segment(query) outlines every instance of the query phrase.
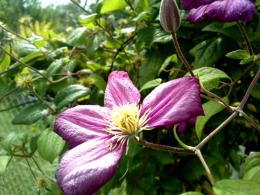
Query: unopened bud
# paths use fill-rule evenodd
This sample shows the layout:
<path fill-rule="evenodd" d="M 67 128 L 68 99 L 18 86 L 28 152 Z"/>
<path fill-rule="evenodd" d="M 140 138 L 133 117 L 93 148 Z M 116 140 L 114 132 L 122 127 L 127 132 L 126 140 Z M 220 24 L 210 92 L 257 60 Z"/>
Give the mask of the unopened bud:
<path fill-rule="evenodd" d="M 175 0 L 162 0 L 160 8 L 160 21 L 161 25 L 166 32 L 169 32 L 174 33 L 179 29 L 180 25 L 180 15 L 178 6 Z"/>

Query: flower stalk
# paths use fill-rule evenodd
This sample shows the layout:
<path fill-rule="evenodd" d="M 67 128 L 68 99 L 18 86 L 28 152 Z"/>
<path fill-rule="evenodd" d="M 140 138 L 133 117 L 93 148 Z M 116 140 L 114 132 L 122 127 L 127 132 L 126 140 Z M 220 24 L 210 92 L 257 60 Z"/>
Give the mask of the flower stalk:
<path fill-rule="evenodd" d="M 176 33 L 170 33 L 172 34 L 172 38 L 174 45 L 176 49 L 176 52 L 178 56 L 186 68 L 188 72 L 189 72 L 191 76 L 195 77 L 194 73 L 192 71 L 191 66 L 183 54 L 182 50 L 181 49 L 177 38 Z"/>

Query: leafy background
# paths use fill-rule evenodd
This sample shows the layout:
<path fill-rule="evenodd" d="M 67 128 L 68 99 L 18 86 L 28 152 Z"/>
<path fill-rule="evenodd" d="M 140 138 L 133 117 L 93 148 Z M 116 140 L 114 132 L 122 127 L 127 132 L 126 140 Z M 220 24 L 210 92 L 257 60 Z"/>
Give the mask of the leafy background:
<path fill-rule="evenodd" d="M 187 74 L 181 62 L 178 58 L 171 40 L 171 35 L 163 31 L 159 23 L 159 0 L 117 0 L 112 2 L 108 0 L 101 0 L 89 7 L 84 7 L 85 2 L 75 1 L 67 5 L 42 8 L 38 0 L 0 0 L 0 38 L 1 42 L 0 59 L 0 156 L 0 194 L 61 194 L 55 180 L 55 173 L 60 157 L 68 148 L 65 142 L 52 131 L 55 116 L 64 109 L 79 104 L 102 104 L 108 73 L 113 70 L 126 70 L 144 97 L 155 87 L 164 82 L 181 77 Z M 214 194 L 259 194 L 260 157 L 259 148 L 259 132 L 255 126 L 259 125 L 259 112 L 260 87 L 257 83 L 244 109 L 247 114 L 256 125 L 243 117 L 237 117 L 230 123 L 201 150 L 214 176 L 218 182 L 212 187 L 199 160 L 194 155 L 174 154 L 152 150 L 130 142 L 127 153 L 123 158 L 115 176 L 98 193 L 103 194 Z M 259 55 L 260 27 L 259 12 L 256 13 L 253 21 L 243 24 L 255 54 L 251 56 L 246 48 L 245 41 L 241 35 L 237 23 L 220 23 L 216 22 L 197 24 L 190 24 L 186 19 L 186 11 L 180 10 L 182 23 L 177 35 L 183 52 L 191 64 L 194 71 L 205 88 L 223 98 L 226 103 L 234 107 L 238 106 L 255 74 L 259 69 Z M 189 145 L 196 145 L 231 114 L 224 106 L 202 97 L 205 116 L 199 117 L 194 128 L 188 128 L 180 138 Z M 171 130 L 159 129 L 142 135 L 147 141 L 172 146 L 179 146 Z M 259 11 L 260 0 L 256 0 L 256 6 Z"/>

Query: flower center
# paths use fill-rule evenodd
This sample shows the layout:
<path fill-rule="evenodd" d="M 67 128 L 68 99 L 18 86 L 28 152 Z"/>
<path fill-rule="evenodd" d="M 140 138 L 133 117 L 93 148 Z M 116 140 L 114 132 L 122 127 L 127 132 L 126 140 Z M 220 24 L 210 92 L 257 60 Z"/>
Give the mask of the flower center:
<path fill-rule="evenodd" d="M 114 109 L 112 113 L 111 120 L 112 121 L 111 130 L 114 128 L 114 130 L 119 130 L 124 134 L 129 135 L 133 135 L 144 129 L 145 129 L 149 128 L 146 125 L 146 124 L 148 120 L 148 114 L 150 113 L 146 112 L 143 116 L 140 117 L 140 108 L 138 105 L 134 104 L 127 104 L 122 106 L 121 106 Z"/>

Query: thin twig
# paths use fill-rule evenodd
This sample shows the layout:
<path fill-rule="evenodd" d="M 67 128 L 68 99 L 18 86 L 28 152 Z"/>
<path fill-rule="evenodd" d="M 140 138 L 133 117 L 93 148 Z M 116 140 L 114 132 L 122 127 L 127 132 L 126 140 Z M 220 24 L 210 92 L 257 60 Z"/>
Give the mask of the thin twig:
<path fill-rule="evenodd" d="M 117 50 L 112 59 L 112 62 L 110 68 L 109 73 L 112 72 L 114 64 L 116 58 L 119 54 L 119 53 L 123 51 L 128 44 L 135 38 L 136 34 L 135 32 L 134 34 L 125 41 L 123 43 Z"/>
<path fill-rule="evenodd" d="M 133 6 L 129 0 L 125 0 L 125 1 L 132 11 L 136 11 L 135 10 Z"/>
<path fill-rule="evenodd" d="M 32 169 L 30 164 L 27 158 L 25 158 L 25 160 L 33 177 L 36 183 L 37 183 L 37 179 L 35 174 Z"/>
<path fill-rule="evenodd" d="M 255 63 L 254 62 L 252 63 L 248 66 L 246 68 L 242 73 L 243 74 L 241 74 L 234 80 L 230 83 L 224 83 L 218 88 L 221 89 L 226 86 L 229 86 L 230 88 L 230 89 L 227 95 L 229 97 L 235 84 L 242 78 L 254 67 L 255 67 Z"/>
<path fill-rule="evenodd" d="M 28 42 L 30 43 L 30 41 L 18 34 L 8 29 L 1 25 L 0 26 L 4 31 L 5 31 L 10 33 L 14 35 L 18 38 Z"/>
<path fill-rule="evenodd" d="M 70 0 L 72 3 L 78 7 L 87 14 L 92 14 L 88 11 L 77 2 L 74 0 Z"/>
<path fill-rule="evenodd" d="M 54 109 L 40 97 L 37 93 L 33 87 L 30 87 L 30 90 L 37 99 L 47 108 L 53 113 L 55 113 Z"/>
<path fill-rule="evenodd" d="M 33 100 L 31 101 L 25 102 L 17 105 L 6 108 L 5 109 L 1 109 L 0 112 L 3 112 L 8 111 L 12 109 L 17 108 L 21 106 L 22 106 L 33 103 L 37 102 L 37 100 Z"/>
<path fill-rule="evenodd" d="M 19 89 L 16 87 L 10 90 L 6 93 L 0 96 L 0 101 L 1 101 L 5 98 L 12 94 L 13 93 L 17 90 Z"/>
<path fill-rule="evenodd" d="M 40 166 L 36 160 L 32 155 L 31 157 L 34 163 L 39 170 L 44 176 L 45 174 L 43 170 L 42 170 Z"/>
<path fill-rule="evenodd" d="M 253 79 L 250 84 L 246 92 L 246 93 L 243 98 L 239 106 L 239 110 L 240 109 L 242 110 L 246 103 L 252 91 L 258 80 L 260 76 L 260 70 L 258 70 L 258 71 Z"/>
<path fill-rule="evenodd" d="M 13 55 L 7 51 L 0 45 L 0 49 L 5 53 L 11 57 L 16 61 L 22 65 L 30 69 L 40 75 L 47 80 L 47 81 L 51 83 L 52 81 L 47 77 L 36 69 L 28 65 L 17 58 Z"/>
<path fill-rule="evenodd" d="M 237 22 L 240 32 L 246 43 L 247 49 L 251 56 L 254 54 L 252 46 L 251 46 L 249 38 L 243 24 L 241 22 Z"/>
<path fill-rule="evenodd" d="M 15 64 L 15 66 L 11 67 L 8 69 L 0 73 L 0 77 L 3 75 L 7 74 L 7 73 L 16 69 L 20 67 L 18 66 L 21 66 L 21 64 Z"/>

